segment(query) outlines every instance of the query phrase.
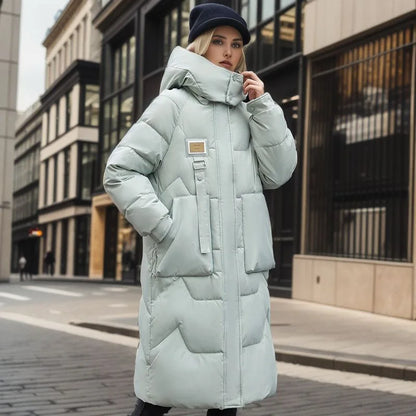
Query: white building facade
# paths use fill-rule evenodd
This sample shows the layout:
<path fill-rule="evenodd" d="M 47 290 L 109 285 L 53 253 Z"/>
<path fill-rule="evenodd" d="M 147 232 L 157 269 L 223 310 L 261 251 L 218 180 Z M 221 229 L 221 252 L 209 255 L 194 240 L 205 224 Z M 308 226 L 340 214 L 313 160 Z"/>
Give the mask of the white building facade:
<path fill-rule="evenodd" d="M 47 35 L 43 44 L 46 48 L 46 92 L 41 96 L 42 112 L 42 134 L 40 156 L 39 199 L 39 224 L 43 232 L 42 242 L 40 246 L 40 259 L 44 259 L 47 253 L 51 252 L 55 260 L 54 275 L 88 275 L 89 259 L 90 210 L 94 168 L 96 159 L 98 135 L 100 34 L 91 26 L 91 20 L 96 10 L 97 0 L 70 0 L 65 8 Z M 44 262 L 40 261 L 39 272 L 45 272 Z"/>
<path fill-rule="evenodd" d="M 0 4 L 0 118 L 0 234 L 0 281 L 8 281 L 10 276 L 11 241 L 12 197 L 13 176 L 9 173 L 13 171 L 14 136 L 16 113 L 17 85 L 17 77 L 18 63 L 21 4 L 21 0 L 2 0 Z"/>

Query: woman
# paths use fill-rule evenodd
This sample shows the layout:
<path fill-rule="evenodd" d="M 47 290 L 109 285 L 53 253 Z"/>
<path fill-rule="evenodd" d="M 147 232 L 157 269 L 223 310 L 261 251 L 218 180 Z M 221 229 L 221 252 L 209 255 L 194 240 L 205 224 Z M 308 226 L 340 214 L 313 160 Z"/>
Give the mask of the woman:
<path fill-rule="evenodd" d="M 281 108 L 264 91 L 263 82 L 252 72 L 245 71 L 243 47 L 251 39 L 245 21 L 229 7 L 209 3 L 195 7 L 191 12 L 188 50 L 178 47 L 173 50 L 161 83 L 161 92 L 121 141 L 109 158 L 104 177 L 105 189 L 126 218 L 143 237 L 144 252 L 141 270 L 142 295 L 139 313 L 140 344 L 137 351 L 135 373 L 135 391 L 138 401 L 133 415 L 163 415 L 172 407 L 206 408 L 209 415 L 236 415 L 237 408 L 275 394 L 277 379 L 275 357 L 270 328 L 270 304 L 267 283 L 269 269 L 274 267 L 270 221 L 263 190 L 277 188 L 289 179 L 296 165 L 295 143 L 286 125 Z"/>

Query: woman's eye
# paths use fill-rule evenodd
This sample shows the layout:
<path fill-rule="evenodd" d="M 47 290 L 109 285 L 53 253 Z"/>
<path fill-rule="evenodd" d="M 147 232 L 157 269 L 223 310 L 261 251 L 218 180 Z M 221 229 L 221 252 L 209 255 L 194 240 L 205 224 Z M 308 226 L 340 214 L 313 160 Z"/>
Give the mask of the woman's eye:
<path fill-rule="evenodd" d="M 233 46 L 233 48 L 241 48 L 241 44 L 239 43 L 235 43 L 231 46 Z"/>
<path fill-rule="evenodd" d="M 221 45 L 222 43 L 223 42 L 219 39 L 214 39 L 213 42 L 213 44 L 217 45 Z"/>

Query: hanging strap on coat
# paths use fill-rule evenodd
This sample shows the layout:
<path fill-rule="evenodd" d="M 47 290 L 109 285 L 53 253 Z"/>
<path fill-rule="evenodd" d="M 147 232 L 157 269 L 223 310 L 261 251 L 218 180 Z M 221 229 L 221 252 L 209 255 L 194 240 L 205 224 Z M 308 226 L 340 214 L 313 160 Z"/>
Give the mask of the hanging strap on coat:
<path fill-rule="evenodd" d="M 199 238 L 200 246 L 200 250 L 203 254 L 211 252 L 211 238 L 210 219 L 209 198 L 206 187 L 206 162 L 204 158 L 194 158 L 193 165 L 196 188 L 196 193 L 198 217 Z"/>

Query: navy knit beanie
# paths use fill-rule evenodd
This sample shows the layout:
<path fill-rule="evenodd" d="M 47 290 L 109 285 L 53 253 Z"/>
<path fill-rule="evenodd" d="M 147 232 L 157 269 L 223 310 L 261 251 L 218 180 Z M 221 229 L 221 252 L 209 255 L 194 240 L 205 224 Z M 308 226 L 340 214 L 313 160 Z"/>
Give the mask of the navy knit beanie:
<path fill-rule="evenodd" d="M 238 30 L 241 33 L 244 45 L 250 42 L 250 34 L 248 30 L 246 21 L 232 9 L 224 5 L 213 3 L 206 3 L 194 7 L 191 11 L 189 20 L 190 30 L 188 40 L 190 44 L 193 41 L 201 34 L 210 29 L 220 26 L 231 26 Z"/>

